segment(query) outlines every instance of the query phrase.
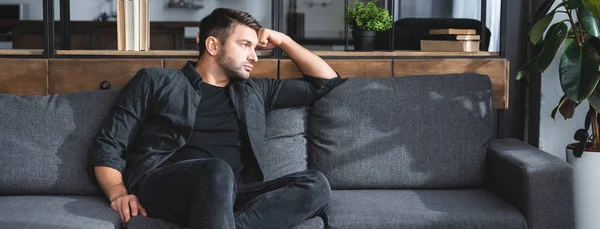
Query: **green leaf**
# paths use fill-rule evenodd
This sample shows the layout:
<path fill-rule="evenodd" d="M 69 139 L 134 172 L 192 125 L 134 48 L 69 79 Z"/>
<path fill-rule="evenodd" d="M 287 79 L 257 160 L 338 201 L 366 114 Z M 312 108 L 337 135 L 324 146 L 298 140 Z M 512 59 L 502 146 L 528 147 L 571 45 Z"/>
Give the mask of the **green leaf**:
<path fill-rule="evenodd" d="M 600 75 L 598 72 L 598 67 L 600 56 L 596 48 L 597 46 L 600 51 L 600 40 L 595 37 L 590 37 L 581 48 L 573 39 L 568 39 L 565 46 L 565 50 L 561 58 L 559 68 L 561 87 L 569 99 L 578 103 L 589 97 L 596 87 L 600 79 Z"/>
<path fill-rule="evenodd" d="M 538 43 L 542 38 L 544 33 L 553 19 L 555 13 L 553 10 L 552 12 L 546 15 L 535 24 L 532 28 L 530 34 L 530 41 L 535 45 L 539 44 Z"/>
<path fill-rule="evenodd" d="M 529 73 L 533 68 L 535 63 L 540 56 L 540 53 L 532 58 L 520 68 L 519 69 L 517 73 L 516 79 L 519 80 L 523 79 L 525 76 L 529 75 Z"/>
<path fill-rule="evenodd" d="M 537 69 L 541 72 L 545 71 L 554 59 L 556 55 L 558 50 L 562 44 L 565 40 L 567 36 L 568 29 L 566 23 L 560 22 L 551 26 L 546 35 L 543 43 L 544 45 L 541 52 L 536 64 Z"/>
<path fill-rule="evenodd" d="M 596 17 L 600 17 L 600 0 L 582 0 L 585 7 L 587 9 L 593 13 Z"/>
<path fill-rule="evenodd" d="M 579 8 L 583 6 L 583 4 L 582 0 L 571 0 L 564 2 L 566 4 L 564 5 L 566 9 L 575 9 Z"/>
<path fill-rule="evenodd" d="M 535 22 L 539 21 L 542 17 L 544 17 L 551 8 L 555 0 L 545 0 L 545 2 L 541 4 L 541 5 L 536 11 L 533 17 L 533 21 Z"/>
<path fill-rule="evenodd" d="M 580 7 L 579 10 L 579 14 L 578 16 L 583 28 L 586 32 L 592 36 L 596 37 L 600 36 L 599 20 L 588 10 L 584 7 Z"/>

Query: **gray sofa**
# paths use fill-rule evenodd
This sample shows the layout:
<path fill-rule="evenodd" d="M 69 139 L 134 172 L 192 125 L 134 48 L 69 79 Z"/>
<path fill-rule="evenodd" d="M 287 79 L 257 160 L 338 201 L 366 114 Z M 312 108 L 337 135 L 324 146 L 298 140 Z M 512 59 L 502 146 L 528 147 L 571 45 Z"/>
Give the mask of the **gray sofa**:
<path fill-rule="evenodd" d="M 272 111 L 267 116 L 266 149 L 260 163 L 267 180 L 289 173 L 309 169 L 320 170 L 327 176 L 332 188 L 331 200 L 326 217 L 309 219 L 296 228 L 311 229 L 321 228 L 352 229 L 441 228 L 530 229 L 573 228 L 573 210 L 570 168 L 567 163 L 516 139 L 492 139 L 494 116 L 491 109 L 491 83 L 487 76 L 472 74 L 452 74 L 376 79 L 349 79 L 310 107 L 291 108 Z M 86 160 L 92 140 L 103 120 L 108 114 L 117 94 L 115 90 L 43 96 L 24 96 L 0 95 L 0 228 L 121 228 L 119 217 L 86 172 Z M 138 216 L 132 219 L 126 228 L 179 228 L 175 225 L 156 219 Z"/>

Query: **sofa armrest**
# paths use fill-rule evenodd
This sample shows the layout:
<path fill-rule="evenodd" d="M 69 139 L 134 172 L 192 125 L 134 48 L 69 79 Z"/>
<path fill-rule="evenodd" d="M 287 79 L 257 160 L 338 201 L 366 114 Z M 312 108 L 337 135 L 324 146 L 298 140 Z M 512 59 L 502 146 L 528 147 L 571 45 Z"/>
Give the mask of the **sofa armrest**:
<path fill-rule="evenodd" d="M 572 178 L 572 170 L 568 163 L 550 154 L 516 139 L 498 139 L 492 141 L 487 151 L 486 166 L 486 184 L 490 190 L 517 208 L 527 219 L 529 229 L 570 228 L 574 228 L 574 216 Z"/>

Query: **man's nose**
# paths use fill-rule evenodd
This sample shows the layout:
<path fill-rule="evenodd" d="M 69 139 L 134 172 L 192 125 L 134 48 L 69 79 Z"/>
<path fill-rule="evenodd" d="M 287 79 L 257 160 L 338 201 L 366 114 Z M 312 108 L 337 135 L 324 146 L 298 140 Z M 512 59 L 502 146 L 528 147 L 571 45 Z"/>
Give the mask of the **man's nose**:
<path fill-rule="evenodd" d="M 252 64 L 253 63 L 258 61 L 258 58 L 255 50 L 252 50 L 248 58 L 248 62 L 249 60 Z"/>

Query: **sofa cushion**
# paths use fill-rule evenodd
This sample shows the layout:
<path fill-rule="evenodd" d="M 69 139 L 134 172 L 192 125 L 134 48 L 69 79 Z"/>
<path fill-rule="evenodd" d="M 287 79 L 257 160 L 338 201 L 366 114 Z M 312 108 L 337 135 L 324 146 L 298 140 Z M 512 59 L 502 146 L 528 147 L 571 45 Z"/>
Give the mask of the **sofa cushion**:
<path fill-rule="evenodd" d="M 160 219 L 141 216 L 137 215 L 139 216 L 132 217 L 126 225 L 127 229 L 184 229 L 184 227 Z M 314 217 L 304 221 L 303 223 L 292 228 L 293 229 L 324 229 L 324 223 L 322 218 L 318 217 Z"/>
<path fill-rule="evenodd" d="M 109 203 L 104 197 L 82 196 L 0 196 L 0 228 L 52 229 L 78 228 L 99 229 L 114 229 L 121 228 L 121 220 L 119 214 L 109 207 Z"/>
<path fill-rule="evenodd" d="M 527 229 L 527 222 L 523 215 L 515 208 L 485 189 L 467 189 L 461 190 L 336 190 L 332 192 L 330 207 L 327 212 L 331 229 L 385 229 L 436 228 L 455 229 L 470 228 L 501 229 Z"/>
<path fill-rule="evenodd" d="M 483 186 L 485 150 L 492 136 L 493 124 L 491 109 L 491 100 L 492 90 L 489 76 L 474 74 L 452 74 L 387 78 L 357 78 L 349 79 L 316 102 L 309 117 L 309 168 L 322 171 L 328 178 L 333 189 L 374 188 L 452 188 L 479 187 Z"/>
<path fill-rule="evenodd" d="M 294 227 L 291 229 L 324 229 L 325 227 L 323 220 L 319 217 L 314 217 L 306 220 L 302 223 L 301 224 Z"/>
<path fill-rule="evenodd" d="M 262 158 L 264 159 L 261 165 L 265 180 L 272 180 L 291 173 L 307 170 L 307 141 L 306 137 L 307 133 L 309 107 L 296 107 L 294 108 L 289 108 L 273 110 L 268 113 L 266 117 L 266 130 L 265 147 Z"/>
<path fill-rule="evenodd" d="M 81 195 L 101 193 L 100 189 L 92 182 L 87 171 L 87 160 L 90 146 L 105 117 L 109 114 L 111 105 L 117 96 L 117 91 L 112 90 L 40 96 L 19 96 L 4 94 L 0 95 L 0 185 L 0 194 L 30 194 L 35 195 L 62 194 L 66 195 L 73 194 Z"/>

